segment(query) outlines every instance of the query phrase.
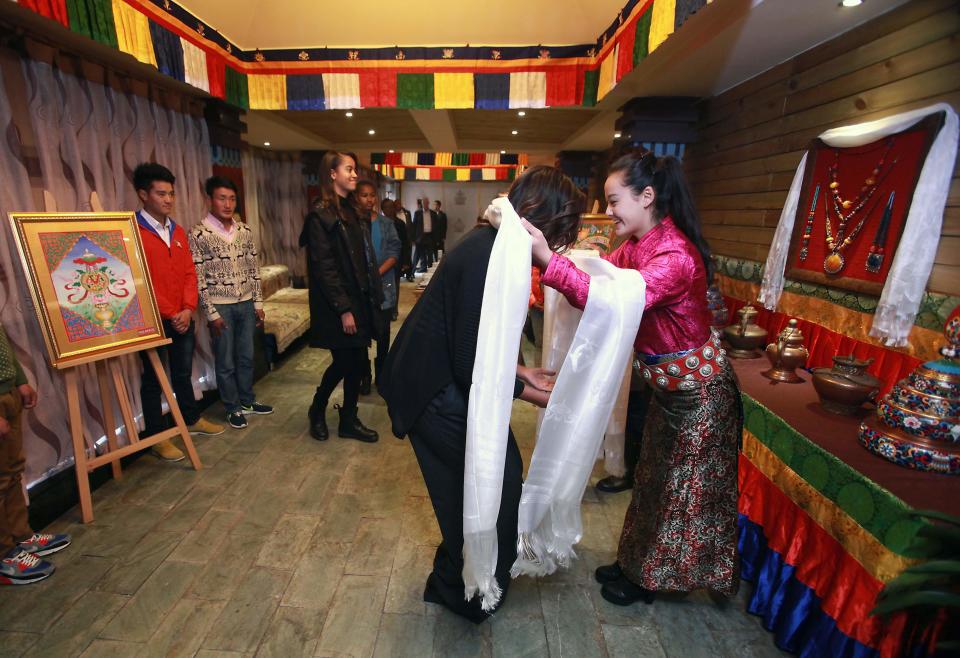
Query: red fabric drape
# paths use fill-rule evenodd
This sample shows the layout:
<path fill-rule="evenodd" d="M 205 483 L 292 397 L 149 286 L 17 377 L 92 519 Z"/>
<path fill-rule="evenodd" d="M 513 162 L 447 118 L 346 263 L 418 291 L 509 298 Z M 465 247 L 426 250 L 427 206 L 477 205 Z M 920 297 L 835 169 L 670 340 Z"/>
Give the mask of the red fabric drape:
<path fill-rule="evenodd" d="M 548 107 L 576 105 L 578 90 L 582 93 L 582 89 L 578 89 L 578 69 L 571 67 L 547 71 L 546 78 L 546 98 L 545 102 Z M 582 83 L 579 87 L 582 88 Z"/>
<path fill-rule="evenodd" d="M 211 51 L 206 51 L 206 60 L 209 88 L 210 95 L 226 100 L 225 77 L 225 59 Z"/>

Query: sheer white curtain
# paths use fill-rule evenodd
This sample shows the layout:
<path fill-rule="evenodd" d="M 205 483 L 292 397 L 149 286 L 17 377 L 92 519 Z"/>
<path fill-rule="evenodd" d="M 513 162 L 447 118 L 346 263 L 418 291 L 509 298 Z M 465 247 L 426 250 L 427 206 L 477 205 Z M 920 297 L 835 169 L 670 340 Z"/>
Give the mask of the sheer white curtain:
<path fill-rule="evenodd" d="M 170 168 L 177 178 L 176 220 L 188 229 L 204 217 L 203 182 L 211 173 L 209 138 L 204 120 L 122 89 L 124 81 L 114 80 L 105 85 L 66 73 L 53 63 L 23 58 L 21 68 L 27 98 L 8 93 L 10 80 L 0 79 L 0 129 L 7 139 L 0 140 L 0 217 L 14 211 L 51 211 L 136 210 L 137 199 L 131 183 L 132 171 L 139 162 L 156 161 Z M 38 389 L 42 403 L 25 417 L 24 432 L 28 484 L 35 482 L 72 463 L 64 388 L 60 373 L 49 369 L 43 340 L 29 300 L 9 225 L 3 222 L 2 237 L 5 248 L 0 251 L 0 318 L 30 379 Z M 194 361 L 194 384 L 196 392 L 213 385 L 213 357 L 204 323 L 198 323 L 198 346 Z M 92 368 L 88 365 L 80 380 L 87 383 L 82 402 L 89 437 L 101 437 L 101 406 Z M 139 415 L 140 359 L 133 355 L 123 360 L 124 373 L 135 414 Z M 38 155 L 35 167 L 23 145 L 31 142 L 19 133 L 28 128 Z M 23 116 L 23 107 L 12 107 L 10 103 L 25 103 L 29 126 L 14 122 L 14 115 Z"/>
<path fill-rule="evenodd" d="M 262 264 L 282 264 L 288 266 L 292 275 L 302 277 L 306 275 L 306 264 L 304 255 L 299 245 L 299 239 L 307 209 L 306 185 L 299 153 L 270 153 L 252 148 L 250 154 L 245 154 L 243 162 L 245 180 L 247 209 L 247 219 L 258 238 Z"/>

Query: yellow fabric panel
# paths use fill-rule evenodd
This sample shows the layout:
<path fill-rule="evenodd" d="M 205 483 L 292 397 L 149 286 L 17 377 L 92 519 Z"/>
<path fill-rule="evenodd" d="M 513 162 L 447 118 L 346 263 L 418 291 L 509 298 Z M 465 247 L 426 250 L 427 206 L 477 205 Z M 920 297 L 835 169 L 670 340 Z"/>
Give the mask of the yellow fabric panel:
<path fill-rule="evenodd" d="M 496 169 L 491 167 L 484 167 L 482 170 L 482 180 L 487 181 L 496 181 Z"/>
<path fill-rule="evenodd" d="M 185 82 L 195 87 L 209 92 L 209 87 L 208 74 L 206 62 L 206 52 L 187 40 L 181 37 L 180 39 L 183 52 L 184 62 Z"/>
<path fill-rule="evenodd" d="M 893 553 L 833 502 L 824 496 L 784 463 L 752 433 L 745 429 L 743 433 L 743 453 L 757 468 L 831 536 L 876 579 L 885 583 L 896 577 L 906 568 L 918 562 Z"/>
<path fill-rule="evenodd" d="M 429 168 L 423 167 L 418 167 L 416 170 L 416 180 L 424 180 L 426 181 L 430 180 L 430 172 Z"/>
<path fill-rule="evenodd" d="M 403 180 L 405 175 L 405 167 L 395 166 L 393 168 L 393 172 L 392 177 L 397 180 Z"/>
<path fill-rule="evenodd" d="M 648 42 L 648 52 L 652 53 L 674 30 L 675 17 L 676 11 L 676 0 L 655 0 L 652 11 Z"/>
<path fill-rule="evenodd" d="M 509 108 L 542 108 L 546 106 L 546 72 L 531 72 L 510 72 Z"/>
<path fill-rule="evenodd" d="M 452 165 L 452 153 L 439 152 L 435 154 L 435 165 L 448 167 Z"/>
<path fill-rule="evenodd" d="M 112 8 L 117 36 L 119 50 L 131 55 L 139 61 L 157 67 L 157 63 L 149 30 L 149 23 L 146 15 L 138 11 L 122 0 L 113 0 Z"/>
<path fill-rule="evenodd" d="M 942 333 L 914 325 L 909 335 L 907 347 L 886 347 L 880 339 L 868 335 L 873 321 L 873 315 L 864 313 L 817 298 L 784 291 L 777 306 L 777 310 L 792 317 L 797 317 L 824 326 L 845 336 L 877 346 L 907 354 L 923 361 L 940 359 L 939 350 L 944 341 Z M 748 301 L 756 300 L 759 293 L 759 284 L 731 278 L 721 274 L 716 274 L 717 285 L 723 293 L 741 300 Z"/>
<path fill-rule="evenodd" d="M 602 99 L 616 84 L 616 71 L 619 48 L 619 43 L 609 53 L 601 63 L 599 75 L 598 90 L 598 100 Z"/>
<path fill-rule="evenodd" d="M 470 170 L 467 168 L 457 168 L 456 171 L 456 175 L 457 181 L 470 181 Z"/>
<path fill-rule="evenodd" d="M 418 154 L 415 152 L 405 152 L 401 154 L 401 161 L 403 165 L 408 166 L 416 166 L 418 162 Z"/>
<path fill-rule="evenodd" d="M 474 109 L 474 82 L 472 73 L 434 73 L 434 105 L 436 109 L 454 108 L 469 109 Z"/>
<path fill-rule="evenodd" d="M 286 75 L 249 74 L 248 79 L 250 109 L 287 109 L 286 92 Z"/>

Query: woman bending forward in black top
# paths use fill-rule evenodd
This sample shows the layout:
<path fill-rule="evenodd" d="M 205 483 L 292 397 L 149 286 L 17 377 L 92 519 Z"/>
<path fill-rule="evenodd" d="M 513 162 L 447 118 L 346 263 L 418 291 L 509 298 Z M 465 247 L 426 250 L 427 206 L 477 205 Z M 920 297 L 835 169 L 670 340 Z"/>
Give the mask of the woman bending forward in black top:
<path fill-rule="evenodd" d="M 479 624 L 490 615 L 481 609 L 479 597 L 464 601 L 463 560 L 463 496 L 467 422 L 467 412 L 488 263 L 497 231 L 489 225 L 475 227 L 442 261 L 430 283 L 399 331 L 384 367 L 382 394 L 386 400 L 395 436 L 409 436 L 428 489 L 443 539 L 436 552 L 433 571 L 427 579 L 423 600 L 446 605 L 450 610 Z M 553 167 L 537 166 L 529 169 L 512 184 L 507 197 L 519 215 L 541 229 L 551 247 L 560 248 L 574 243 L 586 200 L 570 179 Z M 498 543 L 497 580 L 506 598 L 510 569 L 516 557 L 518 509 L 522 482 L 522 459 L 511 431 L 507 445 L 501 502 L 497 524 Z M 545 407 L 553 373 L 518 366 L 513 396 Z"/>

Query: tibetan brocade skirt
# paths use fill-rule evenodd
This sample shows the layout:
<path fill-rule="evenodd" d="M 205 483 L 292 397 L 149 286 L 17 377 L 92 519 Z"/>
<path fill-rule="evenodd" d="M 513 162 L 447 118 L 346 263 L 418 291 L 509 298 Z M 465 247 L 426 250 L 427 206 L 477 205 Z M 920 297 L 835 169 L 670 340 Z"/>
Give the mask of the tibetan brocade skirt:
<path fill-rule="evenodd" d="M 632 499 L 627 511 L 618 551 L 618 563 L 631 581 L 651 591 L 688 591 L 707 587 L 722 594 L 735 595 L 739 582 L 739 560 L 737 550 L 738 453 L 742 435 L 743 413 L 739 387 L 729 363 L 724 363 L 718 374 L 692 391 L 654 391 L 644 428 Z"/>

